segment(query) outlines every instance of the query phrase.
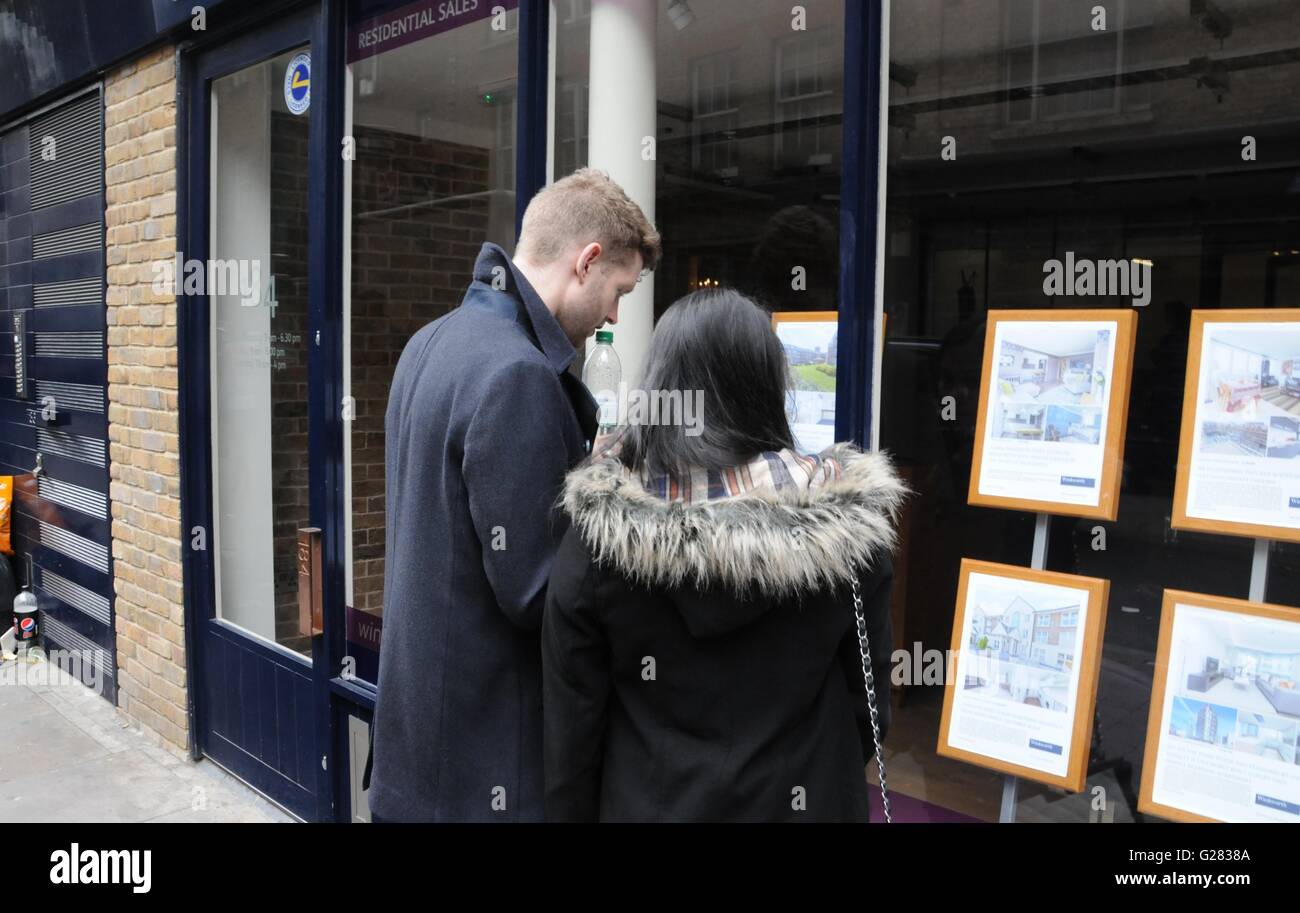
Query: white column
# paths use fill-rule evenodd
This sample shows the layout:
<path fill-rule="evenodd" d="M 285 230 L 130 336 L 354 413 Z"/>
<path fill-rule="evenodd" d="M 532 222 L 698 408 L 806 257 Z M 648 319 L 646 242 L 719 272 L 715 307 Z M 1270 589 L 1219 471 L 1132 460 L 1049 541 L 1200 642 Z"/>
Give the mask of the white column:
<path fill-rule="evenodd" d="M 656 136 L 656 0 L 592 0 L 590 22 L 589 122 L 588 164 L 609 174 L 653 222 L 655 217 L 655 161 L 642 157 L 648 141 Z M 621 359 L 624 381 L 634 385 L 640 379 L 653 326 L 654 274 L 648 274 L 620 304 L 618 324 L 614 328 L 614 345 Z"/>

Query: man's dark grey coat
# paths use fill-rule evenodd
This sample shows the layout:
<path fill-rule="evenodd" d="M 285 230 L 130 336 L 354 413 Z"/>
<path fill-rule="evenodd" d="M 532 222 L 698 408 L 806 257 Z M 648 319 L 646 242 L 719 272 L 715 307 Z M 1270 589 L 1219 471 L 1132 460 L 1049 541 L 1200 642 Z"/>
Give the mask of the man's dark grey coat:
<path fill-rule="evenodd" d="M 526 821 L 543 819 L 542 721 L 539 629 L 553 555 L 568 526 L 556 504 L 565 473 L 583 458 L 595 429 L 596 405 L 580 381 L 566 371 L 577 353 L 544 303 L 499 246 L 484 244 L 462 306 L 418 331 L 406 346 L 397 365 L 386 416 L 386 549 L 384 615 L 369 802 L 375 816 L 398 821 Z"/>

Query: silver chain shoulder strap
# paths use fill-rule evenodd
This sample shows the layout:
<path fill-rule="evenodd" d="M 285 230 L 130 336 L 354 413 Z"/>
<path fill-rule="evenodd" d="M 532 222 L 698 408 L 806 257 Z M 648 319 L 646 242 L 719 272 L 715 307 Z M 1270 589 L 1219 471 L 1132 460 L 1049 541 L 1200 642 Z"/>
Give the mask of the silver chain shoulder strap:
<path fill-rule="evenodd" d="M 875 757 L 878 769 L 883 809 L 886 823 L 892 823 L 892 810 L 887 785 L 882 741 L 879 724 L 879 715 L 870 655 L 870 649 L 862 599 L 860 594 L 858 581 L 855 576 L 852 580 L 852 591 L 861 659 L 875 750 Z"/>

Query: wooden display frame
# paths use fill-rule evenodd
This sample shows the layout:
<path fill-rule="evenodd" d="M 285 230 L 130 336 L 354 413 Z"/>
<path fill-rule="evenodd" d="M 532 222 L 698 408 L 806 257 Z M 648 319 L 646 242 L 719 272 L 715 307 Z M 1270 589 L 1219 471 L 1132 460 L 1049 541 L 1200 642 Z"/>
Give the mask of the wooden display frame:
<path fill-rule="evenodd" d="M 1224 309 L 1220 310 L 1193 310 L 1191 317 L 1175 487 L 1171 526 L 1175 528 L 1227 535 L 1269 539 L 1300 543 L 1300 528 L 1227 520 L 1210 519 L 1188 516 L 1187 505 L 1195 441 L 1196 423 L 1203 366 L 1200 362 L 1206 323 L 1296 323 L 1300 328 L 1300 309 Z"/>
<path fill-rule="evenodd" d="M 1154 675 L 1149 710 L 1138 803 L 1138 810 L 1144 814 L 1151 814 L 1174 821 L 1189 823 L 1215 823 L 1219 820 L 1153 801 L 1154 778 L 1162 737 L 1162 717 L 1168 683 L 1168 674 L 1176 607 L 1180 603 L 1202 608 L 1277 620 L 1300 624 L 1300 609 L 1285 606 L 1176 590 L 1165 589 L 1163 597 Z"/>
<path fill-rule="evenodd" d="M 1114 521 L 1118 516 L 1120 479 L 1130 396 L 1137 316 L 1133 310 L 1112 309 L 1058 310 L 1041 309 L 1037 310 L 992 310 L 988 314 L 973 458 L 967 501 L 973 505 Z M 990 394 L 997 355 L 994 350 L 998 327 L 1004 323 L 1031 323 L 1092 322 L 1113 321 L 1117 327 L 1113 345 L 1114 359 L 1108 389 L 1106 408 L 1107 424 L 1101 475 L 1098 481 L 1098 505 L 1094 506 L 1054 501 L 981 494 L 979 488 L 984 460 Z"/>
<path fill-rule="evenodd" d="M 1013 776 L 1079 792 L 1085 787 L 1093 726 L 1110 584 L 1107 580 L 962 558 L 950 655 L 937 749 L 938 754 Z M 1084 626 L 1077 635 L 1075 662 L 1080 664 L 1077 695 L 1072 709 L 1071 746 L 1066 775 L 1060 776 L 953 746 L 948 741 L 957 686 L 956 678 L 966 625 L 966 607 L 970 577 L 973 572 L 1026 582 L 1066 587 L 1088 592 L 1088 607 Z"/>

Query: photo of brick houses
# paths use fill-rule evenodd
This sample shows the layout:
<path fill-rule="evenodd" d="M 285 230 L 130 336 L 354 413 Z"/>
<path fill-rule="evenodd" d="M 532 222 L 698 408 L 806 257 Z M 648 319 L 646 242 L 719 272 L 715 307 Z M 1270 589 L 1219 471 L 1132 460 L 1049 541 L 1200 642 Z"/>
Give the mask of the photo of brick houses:
<path fill-rule="evenodd" d="M 967 647 L 973 654 L 975 675 L 967 674 L 965 690 L 977 689 L 989 695 L 1033 706 L 1066 712 L 1069 706 L 1070 673 L 1074 666 L 1080 611 L 1079 601 L 1048 596 L 1029 589 L 1021 592 L 987 586 L 975 593 L 968 617 Z"/>

